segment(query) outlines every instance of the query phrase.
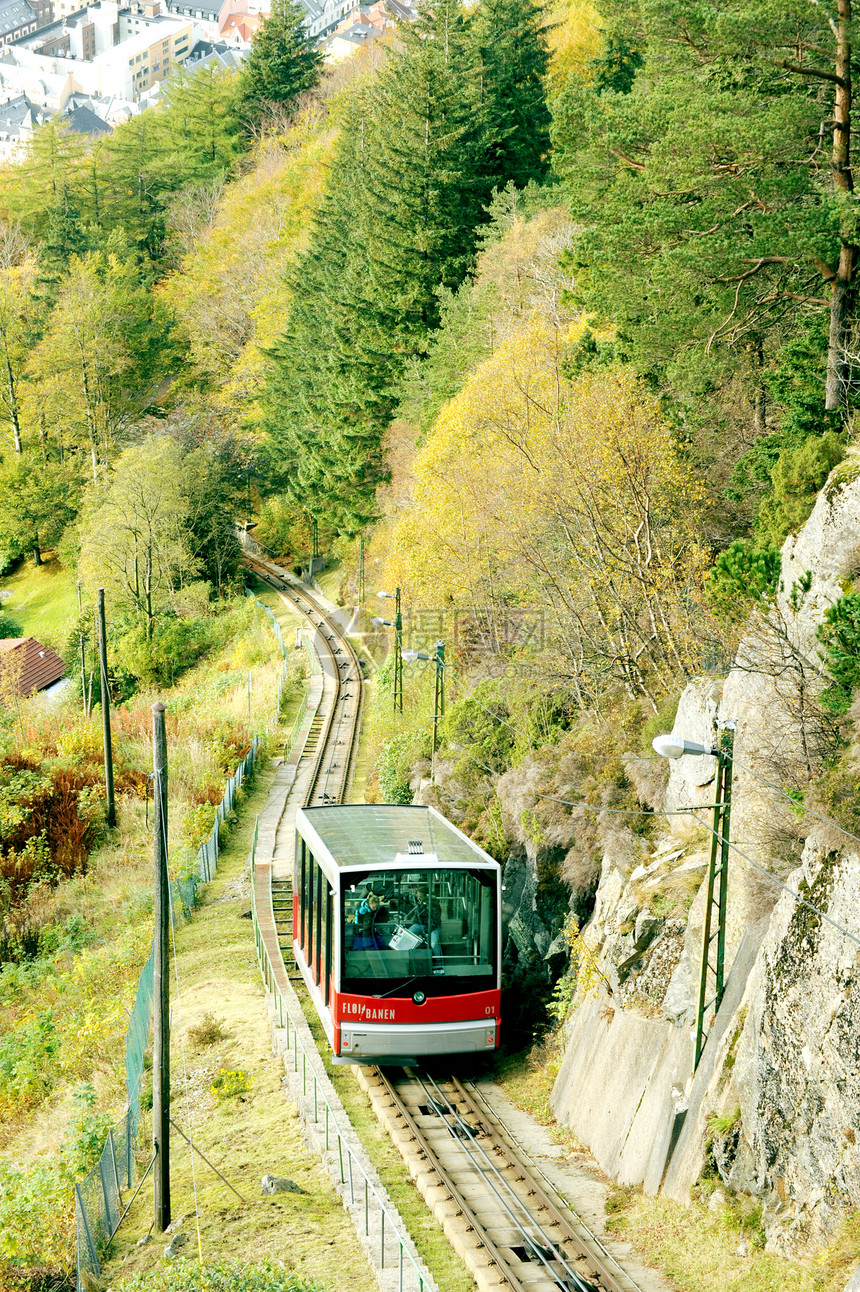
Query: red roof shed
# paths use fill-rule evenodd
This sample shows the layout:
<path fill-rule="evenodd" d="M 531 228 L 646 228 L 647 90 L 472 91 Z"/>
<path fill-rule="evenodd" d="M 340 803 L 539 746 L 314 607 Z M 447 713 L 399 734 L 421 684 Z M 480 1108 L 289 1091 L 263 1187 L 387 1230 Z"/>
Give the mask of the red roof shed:
<path fill-rule="evenodd" d="M 65 662 L 49 647 L 44 646 L 32 637 L 0 639 L 0 672 L 8 687 L 14 689 L 20 697 L 27 697 L 56 683 L 65 673 Z"/>

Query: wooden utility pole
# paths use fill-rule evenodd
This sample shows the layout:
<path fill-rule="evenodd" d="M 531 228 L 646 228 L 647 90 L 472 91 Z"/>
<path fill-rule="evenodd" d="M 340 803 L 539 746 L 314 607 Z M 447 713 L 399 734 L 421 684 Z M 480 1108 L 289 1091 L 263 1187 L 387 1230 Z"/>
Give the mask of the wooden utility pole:
<path fill-rule="evenodd" d="M 155 1157 L 154 1170 L 154 1219 L 156 1228 L 160 1233 L 166 1230 L 171 1221 L 169 1153 L 170 1113 L 169 1007 L 168 949 L 169 933 L 169 891 L 167 861 L 167 757 L 164 703 L 153 704 L 154 838 L 154 908 L 153 977 L 154 1032 L 153 1047 L 153 1149 Z"/>
<path fill-rule="evenodd" d="M 403 663 L 402 654 L 403 644 L 401 604 L 401 591 L 399 585 L 395 592 L 394 649 L 394 688 L 393 699 L 395 712 L 403 713 Z"/>
<path fill-rule="evenodd" d="M 113 828 L 116 824 L 116 814 L 112 754 L 112 744 L 110 720 L 110 702 L 107 669 L 104 591 L 101 587 L 97 592 L 98 643 L 100 663 L 102 720 L 103 724 L 104 754 L 108 827 Z"/>

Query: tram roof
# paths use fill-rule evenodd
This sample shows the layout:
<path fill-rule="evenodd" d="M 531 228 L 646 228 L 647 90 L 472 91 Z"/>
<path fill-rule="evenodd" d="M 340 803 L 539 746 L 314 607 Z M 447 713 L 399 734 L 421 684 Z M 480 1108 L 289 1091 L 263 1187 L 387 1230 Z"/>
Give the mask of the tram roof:
<path fill-rule="evenodd" d="M 301 808 L 297 815 L 297 827 L 314 850 L 318 839 L 337 867 L 370 867 L 393 863 L 399 853 L 403 859 L 410 851 L 410 845 L 420 840 L 424 853 L 410 853 L 409 863 L 418 865 L 435 854 L 439 865 L 498 865 L 489 855 L 433 808 L 419 805 L 362 804 Z"/>

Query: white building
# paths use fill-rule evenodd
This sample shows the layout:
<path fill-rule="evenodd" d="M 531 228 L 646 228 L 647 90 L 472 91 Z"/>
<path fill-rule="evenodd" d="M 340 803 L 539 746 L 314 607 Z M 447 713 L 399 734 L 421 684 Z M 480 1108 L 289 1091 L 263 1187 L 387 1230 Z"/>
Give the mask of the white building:
<path fill-rule="evenodd" d="M 162 14 L 158 3 L 146 4 L 143 14 L 118 5 L 115 0 L 97 0 L 85 9 L 75 12 L 0 51 L 0 80 L 6 90 L 13 87 L 32 101 L 59 111 L 72 93 L 138 102 L 142 95 L 186 61 L 196 38 L 192 21 Z"/>

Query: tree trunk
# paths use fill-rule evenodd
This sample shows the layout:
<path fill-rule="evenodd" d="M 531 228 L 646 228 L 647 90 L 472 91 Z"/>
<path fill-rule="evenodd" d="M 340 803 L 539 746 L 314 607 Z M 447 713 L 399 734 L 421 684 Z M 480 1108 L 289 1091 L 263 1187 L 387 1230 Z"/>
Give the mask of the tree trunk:
<path fill-rule="evenodd" d="M 848 211 L 846 202 L 846 212 L 841 219 L 841 243 L 838 268 L 832 287 L 825 406 L 829 410 L 839 409 L 845 404 L 847 334 L 849 329 L 854 288 L 854 275 L 858 250 L 852 239 L 853 213 Z M 852 93 L 850 28 L 852 19 L 851 0 L 838 0 L 838 18 L 836 26 L 836 53 L 835 70 L 837 78 L 834 108 L 833 143 L 831 163 L 834 185 L 837 192 L 846 195 L 853 193 L 853 178 L 850 147 Z"/>
<path fill-rule="evenodd" d="M 761 436 L 765 434 L 767 429 L 767 400 L 766 391 L 761 376 L 764 366 L 763 341 L 758 337 L 752 346 L 756 372 L 756 385 L 754 397 L 753 416 L 753 428 L 756 436 Z"/>
<path fill-rule="evenodd" d="M 15 378 L 11 364 L 7 353 L 6 360 L 7 394 L 8 408 L 13 435 L 14 449 L 19 456 L 22 452 L 22 445 Z"/>
<path fill-rule="evenodd" d="M 828 351 L 825 406 L 827 410 L 835 410 L 844 406 L 847 373 L 846 340 L 850 324 L 855 262 L 855 247 L 843 242 L 840 252 L 839 267 L 832 289 Z"/>

